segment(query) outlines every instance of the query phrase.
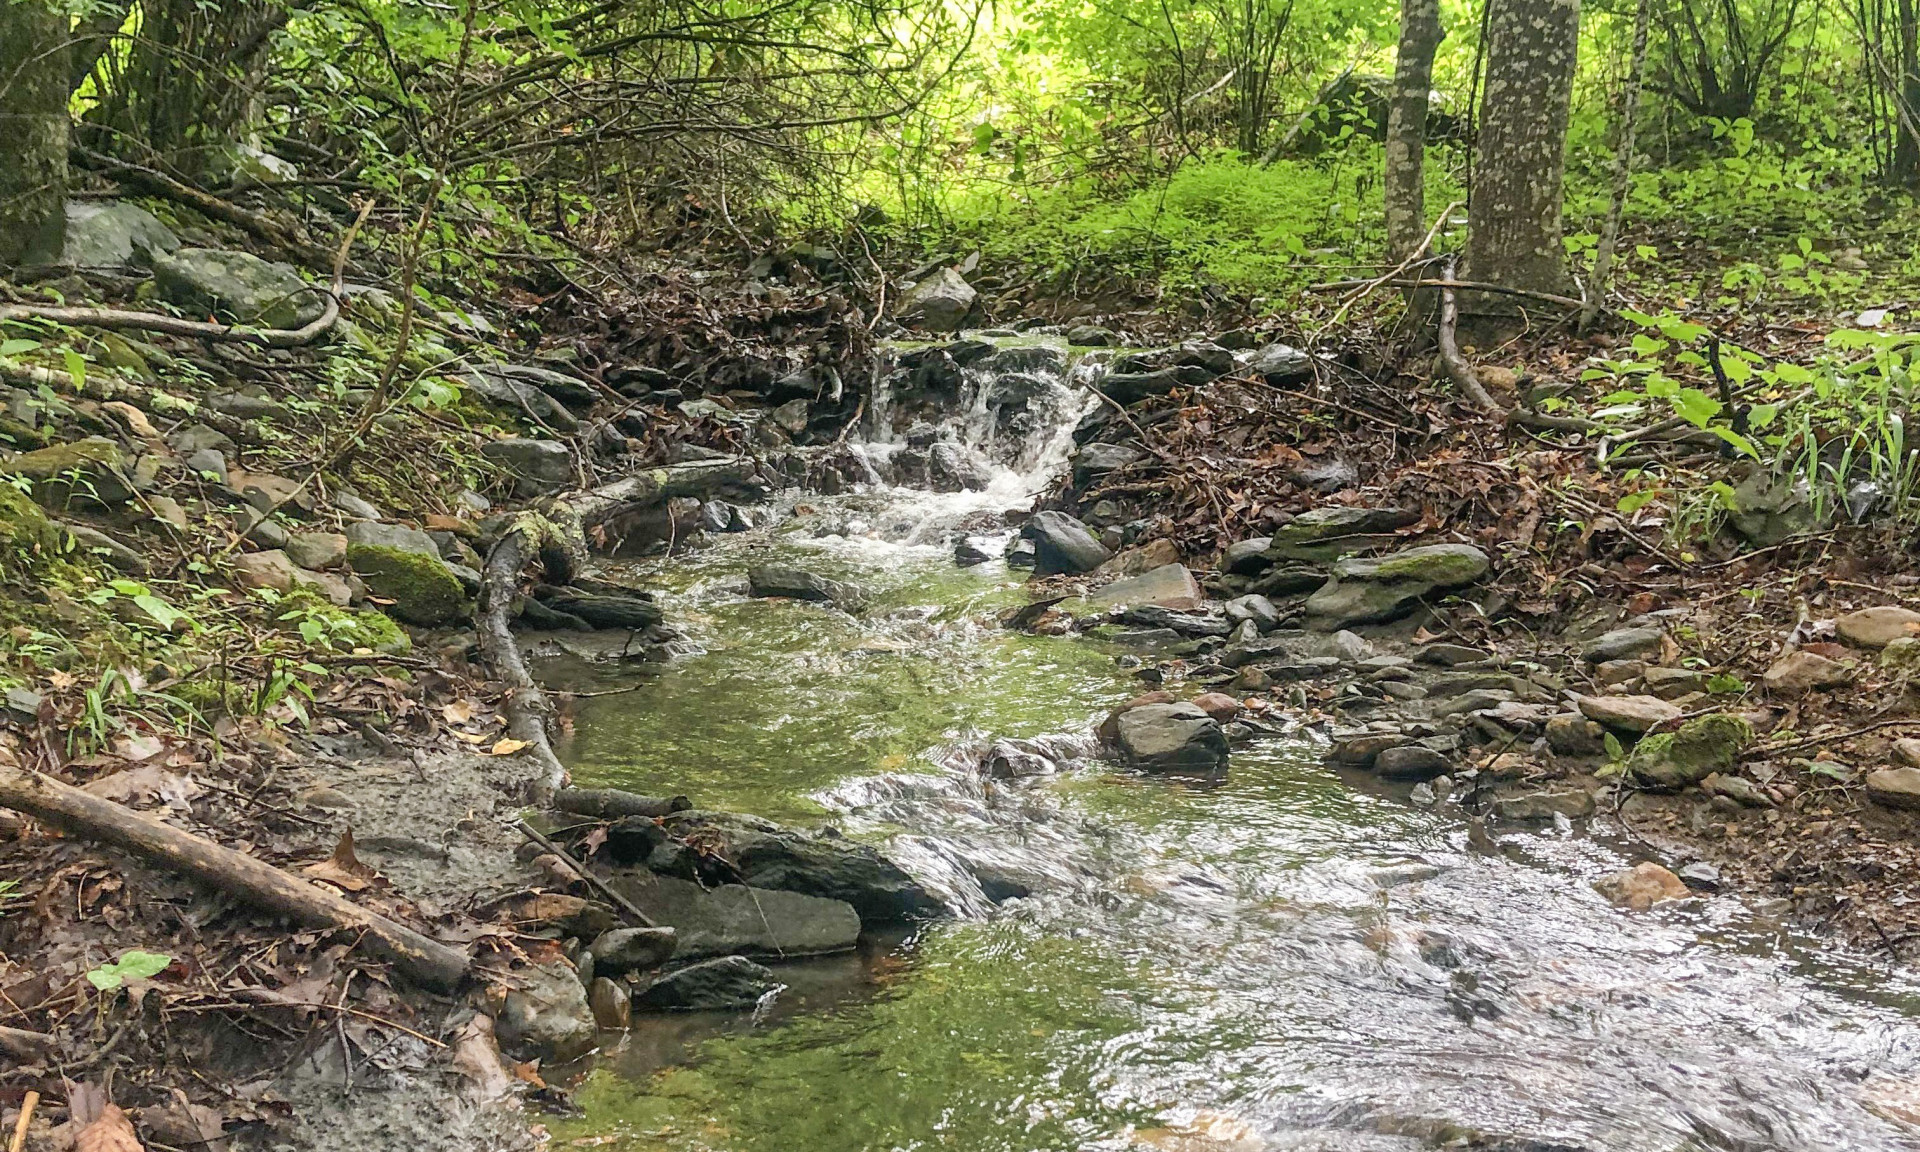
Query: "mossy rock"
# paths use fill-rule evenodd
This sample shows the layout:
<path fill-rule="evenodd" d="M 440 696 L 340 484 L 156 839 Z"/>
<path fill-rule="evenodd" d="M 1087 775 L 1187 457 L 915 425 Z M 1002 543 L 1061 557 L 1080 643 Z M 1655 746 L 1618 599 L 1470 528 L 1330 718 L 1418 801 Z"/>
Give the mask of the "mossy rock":
<path fill-rule="evenodd" d="M 118 445 L 103 437 L 91 437 L 78 441 L 55 444 L 19 455 L 0 465 L 0 471 L 25 478 L 30 482 L 34 499 L 44 506 L 58 510 L 74 505 L 117 505 L 133 498 L 134 484 L 127 478 L 125 457 Z"/>
<path fill-rule="evenodd" d="M 325 635 L 334 646 L 348 650 L 366 649 L 381 655 L 404 655 L 412 650 L 411 637 L 390 617 L 378 611 L 358 611 L 337 606 L 309 588 L 299 587 L 281 599 L 274 612 L 275 626 L 283 631 L 300 632 L 303 620 L 316 620 L 323 626 Z"/>
<path fill-rule="evenodd" d="M 349 564 L 375 595 L 393 602 L 385 609 L 388 613 L 406 622 L 429 627 L 451 624 L 468 617 L 471 609 L 464 590 L 458 579 L 443 561 L 394 548 L 375 545 L 354 544 L 349 546 L 347 557 Z"/>
<path fill-rule="evenodd" d="M 1473 546 L 1461 544 L 1439 544 L 1406 549 L 1383 557 L 1343 560 L 1334 566 L 1334 573 L 1344 579 L 1383 582 L 1417 582 L 1440 588 L 1456 587 L 1476 581 L 1489 570 L 1490 562 L 1485 553 Z"/>
<path fill-rule="evenodd" d="M 1715 713 L 1686 722 L 1675 732 L 1644 737 L 1636 746 L 1627 764 L 1627 771 L 1635 783 L 1652 790 L 1675 791 L 1698 783 L 1713 773 L 1731 768 L 1737 756 L 1754 738 L 1753 728 L 1745 719 L 1728 713 Z"/>

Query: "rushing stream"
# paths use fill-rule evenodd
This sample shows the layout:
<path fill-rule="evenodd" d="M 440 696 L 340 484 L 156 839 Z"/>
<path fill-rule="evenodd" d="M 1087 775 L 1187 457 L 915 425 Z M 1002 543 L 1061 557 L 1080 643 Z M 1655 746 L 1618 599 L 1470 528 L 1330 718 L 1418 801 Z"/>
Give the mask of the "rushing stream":
<path fill-rule="evenodd" d="M 945 534 L 970 513 L 1022 503 L 1035 474 L 1061 466 L 1075 406 L 1055 404 L 1055 425 L 1022 447 L 1028 478 L 1004 469 L 990 491 L 950 495 L 886 488 L 840 497 L 789 496 L 796 515 L 644 566 L 695 648 L 634 692 L 585 700 L 565 751 L 580 782 L 691 795 L 704 806 L 835 825 L 876 840 L 952 905 L 956 916 L 848 955 L 775 967 L 789 988 L 757 1015 L 650 1017 L 610 1044 L 578 1095 L 586 1116 L 556 1123 L 557 1145 L 606 1134 L 624 1148 L 762 1152 L 1381 1149 L 1799 1150 L 1920 1148 L 1920 995 L 1910 981 L 1796 938 L 1765 913 L 1727 895 L 1635 915 L 1609 906 L 1588 882 L 1629 862 L 1612 844 L 1567 830 L 1503 834 L 1500 852 L 1472 851 L 1460 821 L 1410 806 L 1403 791 L 1330 771 L 1310 735 L 1236 748 L 1226 781 L 1210 787 L 1125 774 L 1085 757 L 1091 722 L 1140 687 L 1099 642 L 1009 633 L 993 617 L 1024 599 L 1021 577 L 998 561 L 958 570 Z M 744 567 L 774 557 L 863 586 L 873 601 L 862 614 L 744 596 Z M 994 741 L 1031 774 L 1000 781 L 979 770 Z"/>

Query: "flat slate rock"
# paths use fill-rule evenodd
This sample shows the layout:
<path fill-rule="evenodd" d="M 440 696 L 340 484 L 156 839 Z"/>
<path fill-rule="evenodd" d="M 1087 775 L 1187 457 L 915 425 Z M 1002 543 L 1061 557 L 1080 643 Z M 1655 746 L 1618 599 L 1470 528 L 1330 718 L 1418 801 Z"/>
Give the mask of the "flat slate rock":
<path fill-rule="evenodd" d="M 620 875 L 614 882 L 617 890 L 658 923 L 673 926 L 678 936 L 672 959 L 683 961 L 730 954 L 787 957 L 826 954 L 853 949 L 861 929 L 859 914 L 845 901 L 785 891 L 730 884 L 706 888 L 691 881 L 650 873 L 635 872 Z"/>

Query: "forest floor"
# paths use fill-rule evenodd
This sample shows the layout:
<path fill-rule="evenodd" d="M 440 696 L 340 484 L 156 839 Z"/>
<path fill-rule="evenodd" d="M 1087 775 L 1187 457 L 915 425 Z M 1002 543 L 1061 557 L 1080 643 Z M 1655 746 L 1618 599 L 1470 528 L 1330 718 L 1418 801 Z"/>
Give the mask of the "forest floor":
<path fill-rule="evenodd" d="M 568 446 L 548 488 L 580 489 L 709 454 L 787 447 L 743 442 L 737 424 L 678 408 L 684 389 L 726 407 L 782 404 L 811 388 L 813 417 L 788 437 L 830 446 L 860 414 L 877 330 L 856 287 L 788 261 L 778 295 L 731 263 L 691 259 L 579 295 L 514 301 L 507 336 L 457 313 L 422 318 L 426 336 L 400 352 L 392 301 L 354 301 L 331 345 L 286 350 L 73 325 L 29 327 L 6 429 L 21 449 L 101 438 L 115 459 L 64 458 L 0 492 L 7 663 L 0 768 L 39 771 L 294 873 L 471 954 L 476 987 L 460 997 L 429 993 L 337 932 L 295 928 L 128 853 L 0 809 L 0 1107 L 8 1123 L 39 1092 L 27 1148 L 58 1148 L 123 1105 L 149 1147 L 180 1148 L 287 1141 L 306 1147 L 531 1147 L 540 1133 L 501 1104 L 516 1095 L 564 1108 L 528 1049 L 496 1047 L 495 1021 L 519 1017 L 577 946 L 590 891 L 515 829 L 541 771 L 512 725 L 513 693 L 480 657 L 465 586 L 403 631 L 387 619 L 420 591 L 349 558 L 374 523 L 426 532 L 439 559 L 471 573 L 532 492 L 490 445 L 510 438 Z M 1815 525 L 1759 547 L 1719 527 L 1690 547 L 1666 534 L 1686 495 L 1738 483 L 1744 465 L 1697 438 L 1655 442 L 1625 465 L 1564 417 L 1602 407 L 1618 376 L 1582 377 L 1635 336 L 1619 325 L 1584 340 L 1559 331 L 1470 354 L 1504 413 L 1468 405 L 1392 329 L 1390 301 L 1371 299 L 1360 321 L 1331 326 L 1320 302 L 1261 333 L 1314 349 L 1316 378 L 1285 388 L 1235 375 L 1135 405 L 1100 434 L 1146 450 L 1142 464 L 1050 499 L 1086 513 L 1102 501 L 1152 511 L 1149 530 L 1204 575 L 1234 542 L 1264 536 L 1318 505 L 1409 508 L 1406 542 L 1471 542 L 1496 559 L 1488 583 L 1434 603 L 1388 642 L 1475 647 L 1503 671 L 1523 660 L 1576 693 L 1659 697 L 1662 724 L 1722 709 L 1745 715 L 1758 733 L 1711 790 L 1632 790 L 1610 751 L 1555 756 L 1535 727 L 1474 769 L 1500 788 L 1586 792 L 1655 858 L 1717 864 L 1721 884 L 1785 904 L 1792 919 L 1907 963 L 1920 925 L 1913 815 L 1867 798 L 1868 773 L 1889 764 L 1914 712 L 1908 673 L 1835 639 L 1835 621 L 1857 608 L 1920 604 L 1920 582 L 1897 524 Z M 1035 299 L 1003 274 L 1006 319 L 1105 323 L 1141 345 L 1246 328 L 1245 315 L 1175 315 L 1117 288 L 1070 301 Z M 506 363 L 573 379 L 573 404 L 374 387 L 389 362 L 422 381 L 453 361 Z M 1824 327 L 1732 322 L 1717 336 L 1789 361 L 1814 346 Z M 127 284 L 74 279 L 10 292 L 17 303 L 131 305 Z M 1580 655 L 1596 636 L 1649 620 L 1659 636 L 1612 666 Z M 1769 682 L 1768 670 L 1797 651 L 1821 660 L 1817 685 Z M 1332 694 L 1314 687 L 1292 698 L 1301 716 L 1331 716 Z M 655 510 L 669 535 L 689 509 Z"/>

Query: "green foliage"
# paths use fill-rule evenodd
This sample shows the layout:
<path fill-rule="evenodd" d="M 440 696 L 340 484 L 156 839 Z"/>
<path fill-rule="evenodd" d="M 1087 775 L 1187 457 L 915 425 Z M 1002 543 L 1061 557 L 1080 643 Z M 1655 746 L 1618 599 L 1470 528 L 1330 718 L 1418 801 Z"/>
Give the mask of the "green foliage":
<path fill-rule="evenodd" d="M 87 980 L 96 988 L 103 992 L 118 989 L 129 979 L 150 979 L 166 969 L 173 961 L 171 956 L 134 949 L 124 952 L 117 961 L 98 966 L 85 973 Z"/>

